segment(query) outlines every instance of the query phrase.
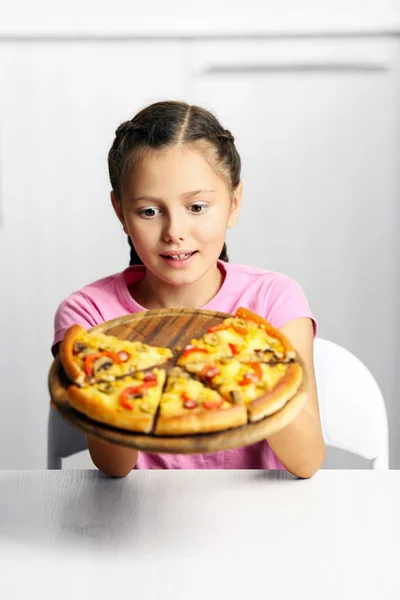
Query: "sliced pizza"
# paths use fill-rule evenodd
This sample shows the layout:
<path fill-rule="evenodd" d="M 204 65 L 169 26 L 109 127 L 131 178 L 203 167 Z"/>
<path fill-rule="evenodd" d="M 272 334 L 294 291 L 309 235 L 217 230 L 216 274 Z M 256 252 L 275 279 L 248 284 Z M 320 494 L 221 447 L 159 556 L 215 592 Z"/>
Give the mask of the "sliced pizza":
<path fill-rule="evenodd" d="M 274 327 L 264 318 L 246 308 L 240 307 L 235 311 L 235 318 L 239 319 L 245 324 L 249 331 L 248 341 L 235 358 L 237 358 L 242 361 L 251 360 L 255 362 L 289 362 L 294 360 L 297 356 L 296 351 L 288 338 L 278 329 Z"/>
<path fill-rule="evenodd" d="M 143 370 L 166 363 L 173 355 L 171 349 L 154 347 L 137 341 L 122 340 L 114 336 L 104 334 L 90 333 L 77 324 L 68 329 L 60 348 L 60 359 L 66 373 L 73 383 L 79 386 L 91 385 L 97 382 L 111 382 L 118 378 L 134 373 L 138 370 Z"/>
<path fill-rule="evenodd" d="M 295 358 L 296 352 L 288 340 L 278 330 L 274 328 L 266 321 L 260 317 L 258 322 L 254 317 L 259 317 L 247 310 L 242 316 L 236 316 L 225 319 L 222 323 L 210 327 L 206 333 L 198 339 L 193 339 L 184 349 L 177 362 L 181 367 L 194 363 L 212 363 L 221 359 L 234 357 L 241 362 L 264 362 L 268 363 L 289 362 Z M 237 309 L 242 311 L 246 309 Z"/>
<path fill-rule="evenodd" d="M 189 373 L 179 367 L 175 367 L 169 373 L 164 391 L 161 398 L 159 414 L 158 414 L 154 432 L 157 435 L 185 435 L 221 431 L 247 424 L 247 414 L 246 407 L 242 404 L 238 404 L 228 401 L 215 390 L 208 387 L 198 380 L 191 377 Z"/>
<path fill-rule="evenodd" d="M 139 432 L 148 433 L 152 431 L 155 417 L 159 404 L 166 376 L 166 372 L 162 369 L 155 368 L 150 372 L 141 371 L 136 373 L 134 377 L 129 376 L 109 382 L 96 383 L 83 388 L 72 385 L 68 388 L 70 404 L 73 408 L 93 419 L 121 429 Z"/>
<path fill-rule="evenodd" d="M 296 362 L 272 364 L 256 362 L 240 362 L 235 358 L 223 360 L 213 364 L 193 364 L 186 367 L 188 371 L 195 373 L 206 384 L 217 390 L 220 395 L 230 402 L 245 405 L 251 422 L 257 421 L 278 411 L 294 396 L 301 384 L 303 376 L 302 366 Z"/>
<path fill-rule="evenodd" d="M 260 420 L 279 411 L 297 393 L 305 376 L 300 358 L 288 339 L 263 318 L 247 309 L 239 308 L 234 315 L 211 327 L 197 339 L 193 339 L 184 349 L 173 366 L 165 364 L 174 356 L 170 348 L 152 346 L 141 342 L 124 340 L 110 335 L 90 333 L 78 325 L 72 326 L 67 332 L 60 348 L 60 359 L 66 373 L 73 383 L 67 390 L 71 406 L 92 419 L 120 429 L 164 436 L 182 436 L 224 431 Z"/>

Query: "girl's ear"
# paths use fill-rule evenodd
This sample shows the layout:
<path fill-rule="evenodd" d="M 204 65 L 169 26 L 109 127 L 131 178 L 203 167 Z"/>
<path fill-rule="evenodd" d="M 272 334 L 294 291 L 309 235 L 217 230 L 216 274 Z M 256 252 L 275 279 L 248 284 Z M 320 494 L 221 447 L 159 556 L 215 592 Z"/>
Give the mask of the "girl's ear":
<path fill-rule="evenodd" d="M 123 229 L 126 235 L 130 235 L 129 234 L 127 230 L 125 221 L 122 209 L 122 205 L 121 203 L 117 198 L 114 191 L 111 191 L 110 194 L 111 202 L 115 212 L 123 227 Z"/>
<path fill-rule="evenodd" d="M 236 225 L 240 209 L 241 201 L 242 201 L 243 187 L 241 180 L 234 191 L 228 221 L 227 227 L 232 227 Z"/>

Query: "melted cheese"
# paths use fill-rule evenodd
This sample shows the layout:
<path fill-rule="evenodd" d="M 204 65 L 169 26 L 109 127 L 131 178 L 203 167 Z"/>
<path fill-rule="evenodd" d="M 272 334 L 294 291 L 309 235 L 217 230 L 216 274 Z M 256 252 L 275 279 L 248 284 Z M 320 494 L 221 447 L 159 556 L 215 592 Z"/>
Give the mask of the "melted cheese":
<path fill-rule="evenodd" d="M 120 400 L 122 392 L 129 387 L 133 387 L 140 386 L 143 382 L 145 373 L 138 373 L 135 377 L 127 376 L 122 379 L 116 380 L 109 384 L 98 383 L 84 389 L 84 391 L 100 403 L 112 408 L 117 412 L 125 412 L 130 413 L 131 411 L 121 405 Z M 164 370 L 154 369 L 151 372 L 157 375 L 157 386 L 144 388 L 142 397 L 138 398 L 129 398 L 129 403 L 133 405 L 133 411 L 140 411 L 148 414 L 155 415 L 160 401 L 162 390 L 166 375 Z M 103 391 L 105 385 L 109 385 L 110 392 Z"/>
<path fill-rule="evenodd" d="M 88 334 L 86 332 L 75 341 L 86 345 L 87 349 L 74 356 L 75 361 L 81 370 L 84 370 L 84 360 L 86 356 L 101 351 L 106 351 L 117 352 L 126 351 L 130 356 L 128 360 L 121 363 L 114 363 L 107 369 L 100 370 L 95 376 L 99 379 L 111 381 L 118 376 L 130 374 L 137 370 L 145 369 L 165 363 L 168 359 L 172 357 L 172 351 L 168 348 L 160 348 L 147 345 L 137 341 L 120 340 L 114 336 L 110 336 L 103 334 Z"/>
<path fill-rule="evenodd" d="M 160 412 L 160 416 L 171 417 L 192 413 L 197 413 L 207 411 L 202 405 L 206 402 L 215 403 L 220 402 L 221 398 L 220 394 L 215 390 L 205 387 L 201 382 L 189 377 L 179 376 L 179 368 L 171 371 L 169 378 L 168 378 L 165 390 L 161 397 Z M 184 405 L 185 398 L 181 398 L 183 393 L 187 398 L 198 401 L 198 407 L 192 408 L 185 408 Z M 220 409 L 230 408 L 231 404 L 228 402 L 224 401 Z"/>
<path fill-rule="evenodd" d="M 229 400 L 231 399 L 230 391 L 238 391 L 245 404 L 273 389 L 286 373 L 288 368 L 288 364 L 280 364 L 271 366 L 264 363 L 259 363 L 262 370 L 262 380 L 255 382 L 251 381 L 245 385 L 240 385 L 239 382 L 243 381 L 245 374 L 253 371 L 251 367 L 232 358 L 228 363 L 219 366 L 220 370 L 220 374 L 211 379 L 211 384 L 216 387 L 220 394 L 225 398 Z"/>

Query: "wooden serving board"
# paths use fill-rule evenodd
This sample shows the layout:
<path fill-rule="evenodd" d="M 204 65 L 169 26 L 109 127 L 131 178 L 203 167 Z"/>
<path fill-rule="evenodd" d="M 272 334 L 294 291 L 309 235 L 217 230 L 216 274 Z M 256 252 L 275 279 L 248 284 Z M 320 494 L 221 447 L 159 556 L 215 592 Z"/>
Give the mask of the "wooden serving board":
<path fill-rule="evenodd" d="M 303 361 L 299 359 L 303 367 L 303 382 L 296 395 L 278 412 L 259 421 L 221 432 L 179 436 L 160 436 L 126 431 L 114 428 L 95 421 L 78 412 L 69 405 L 68 396 L 68 387 L 70 383 L 64 372 L 58 356 L 51 365 L 48 381 L 50 393 L 54 406 L 66 420 L 85 433 L 110 442 L 152 453 L 170 453 L 189 454 L 215 452 L 245 446 L 262 440 L 282 429 L 292 421 L 301 410 L 306 400 L 307 392 L 306 370 Z M 164 367 L 168 370 L 173 367 L 182 349 L 193 338 L 198 338 L 212 326 L 233 315 L 219 312 L 196 309 L 158 309 L 127 315 L 101 324 L 91 329 L 91 332 L 103 333 L 132 341 L 140 341 L 147 344 L 168 347 L 174 351 L 174 357 Z"/>

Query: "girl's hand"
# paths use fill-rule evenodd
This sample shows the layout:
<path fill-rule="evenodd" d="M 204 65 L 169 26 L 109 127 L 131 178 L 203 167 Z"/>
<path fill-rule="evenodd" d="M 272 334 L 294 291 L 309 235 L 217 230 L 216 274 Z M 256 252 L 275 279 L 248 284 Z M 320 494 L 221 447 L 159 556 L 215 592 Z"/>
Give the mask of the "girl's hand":
<path fill-rule="evenodd" d="M 87 434 L 88 447 L 91 458 L 96 467 L 105 474 L 112 477 L 124 477 L 129 474 L 136 464 L 138 457 L 138 451 L 135 449 L 128 448 L 98 439 Z"/>
<path fill-rule="evenodd" d="M 326 451 L 322 430 L 318 402 L 317 389 L 314 369 L 313 348 L 314 339 L 312 321 L 308 318 L 298 318 L 284 325 L 280 329 L 289 339 L 305 363 L 308 379 L 308 397 L 303 409 L 297 417 L 284 429 L 268 438 L 268 443 L 278 458 L 288 471 L 299 477 L 309 478 L 320 468 L 324 460 Z"/>

